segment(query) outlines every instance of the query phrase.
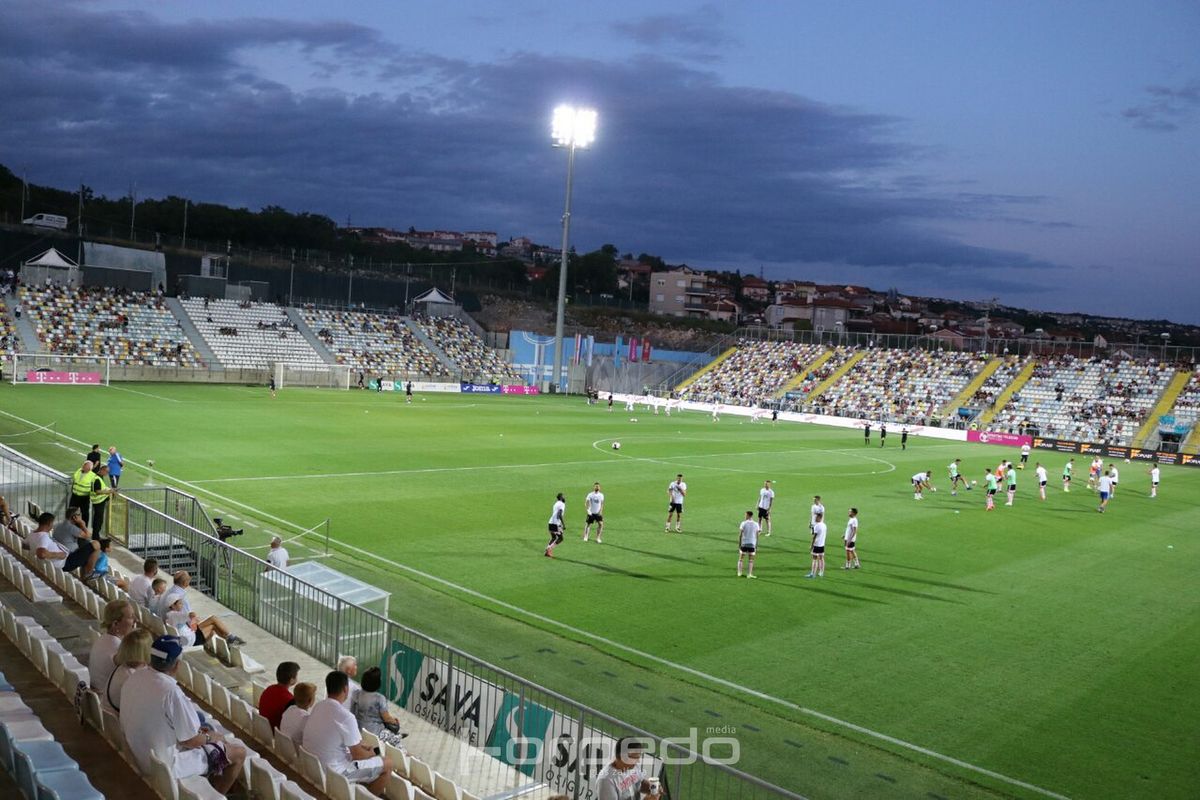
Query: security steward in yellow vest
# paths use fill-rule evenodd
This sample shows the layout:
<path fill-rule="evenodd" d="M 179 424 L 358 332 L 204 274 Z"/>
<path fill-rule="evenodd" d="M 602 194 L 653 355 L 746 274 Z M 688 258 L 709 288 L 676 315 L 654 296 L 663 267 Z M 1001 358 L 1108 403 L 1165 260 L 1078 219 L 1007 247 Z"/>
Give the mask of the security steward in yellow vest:
<path fill-rule="evenodd" d="M 79 508 L 85 525 L 89 525 L 90 517 L 91 497 L 95 476 L 92 463 L 86 460 L 72 475 L 72 489 L 68 507 Z"/>
<path fill-rule="evenodd" d="M 91 508 L 91 528 L 93 536 L 96 540 L 103 538 L 103 530 L 110 504 L 109 497 L 117 491 L 108 484 L 108 464 L 101 464 L 95 471 L 95 476 L 90 494 Z"/>

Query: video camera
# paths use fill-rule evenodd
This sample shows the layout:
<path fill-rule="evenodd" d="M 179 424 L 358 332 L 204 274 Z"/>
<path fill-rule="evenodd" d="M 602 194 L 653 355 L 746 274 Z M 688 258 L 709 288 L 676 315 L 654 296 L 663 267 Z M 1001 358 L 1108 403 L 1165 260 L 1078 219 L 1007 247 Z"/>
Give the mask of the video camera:
<path fill-rule="evenodd" d="M 231 526 L 224 524 L 222 518 L 214 518 L 213 522 L 218 538 L 223 542 L 233 537 L 243 535 L 245 529 L 233 529 Z"/>

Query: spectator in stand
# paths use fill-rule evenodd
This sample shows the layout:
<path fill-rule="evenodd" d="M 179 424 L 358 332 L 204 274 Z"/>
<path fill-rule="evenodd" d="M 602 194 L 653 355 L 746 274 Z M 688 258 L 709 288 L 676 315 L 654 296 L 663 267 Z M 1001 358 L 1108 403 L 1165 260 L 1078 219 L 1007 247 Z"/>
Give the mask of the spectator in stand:
<path fill-rule="evenodd" d="M 352 656 L 341 656 L 337 663 L 337 670 L 347 675 L 350 688 L 344 704 L 347 710 L 351 710 L 353 701 L 361 689 L 359 685 L 354 679 L 356 679 L 358 667 L 356 658 Z"/>
<path fill-rule="evenodd" d="M 382 685 L 382 673 L 380 667 L 371 667 L 365 671 L 360 691 L 353 701 L 352 711 L 360 727 L 377 736 L 380 741 L 400 747 L 402 741 L 409 734 L 400 732 L 399 721 L 389 712 L 387 699 L 379 691 Z"/>
<path fill-rule="evenodd" d="M 57 561 L 65 561 L 68 555 L 66 549 L 59 543 L 54 540 L 51 534 L 55 518 L 53 514 L 48 512 L 43 512 L 37 519 L 38 527 L 27 536 L 29 548 L 38 559 Z"/>
<path fill-rule="evenodd" d="M 181 779 L 201 775 L 206 776 L 215 790 L 225 796 L 241 774 L 246 755 L 245 748 L 234 742 L 217 742 L 210 727 L 200 724 L 200 718 L 175 679 L 183 649 L 174 637 L 162 636 L 152 643 L 150 654 L 150 669 L 137 671 L 125 682 L 120 699 L 120 724 L 130 751 L 142 775 L 150 774 L 152 754 L 164 761 L 174 778 Z M 219 774 L 211 774 L 207 749 L 221 747 L 229 763 Z"/>
<path fill-rule="evenodd" d="M 166 580 L 161 578 L 156 578 L 152 581 L 151 588 L 151 595 L 150 600 L 147 605 L 148 610 L 156 617 L 163 618 L 168 610 L 165 604 L 168 598 Z"/>
<path fill-rule="evenodd" d="M 84 523 L 80 508 L 70 507 L 67 511 L 67 518 L 53 528 L 53 539 L 69 554 L 61 568 L 68 573 L 84 566 L 84 578 L 90 577 L 99 556 L 99 546 Z"/>
<path fill-rule="evenodd" d="M 132 600 L 142 607 L 149 608 L 150 601 L 153 596 L 152 586 L 158 571 L 158 561 L 154 558 L 146 558 L 143 563 L 143 573 L 131 580 L 128 592 Z"/>
<path fill-rule="evenodd" d="M 12 523 L 13 519 L 8 506 L 7 502 L 4 497 L 0 494 L 0 527 L 10 527 Z"/>
<path fill-rule="evenodd" d="M 112 583 L 122 590 L 127 590 L 128 582 L 119 575 L 113 572 L 110 567 L 108 552 L 110 547 L 111 539 L 101 539 L 98 543 L 99 548 L 98 557 L 91 575 L 92 579 L 98 581 L 103 580 Z"/>
<path fill-rule="evenodd" d="M 108 681 L 105 691 L 101 692 L 101 697 L 106 706 L 119 713 L 120 709 L 120 693 L 125 683 L 134 672 L 148 667 L 153 636 L 148 630 L 139 628 L 129 633 L 123 638 L 114 658 L 115 668 Z"/>
<path fill-rule="evenodd" d="M 105 605 L 100 623 L 101 634 L 92 645 L 89 655 L 88 664 L 91 688 L 102 694 L 107 688 L 109 679 L 116 666 L 114 659 L 123 638 L 134 629 L 136 622 L 135 610 L 132 603 L 126 599 L 117 599 L 109 602 Z"/>
<path fill-rule="evenodd" d="M 220 636 L 229 640 L 228 628 L 213 615 L 201 621 L 196 613 L 183 610 L 183 598 L 178 595 L 169 595 L 170 602 L 164 621 L 168 628 L 173 628 L 183 647 L 201 646 L 215 636 Z"/>
<path fill-rule="evenodd" d="M 298 744 L 302 741 L 304 729 L 311 711 L 316 699 L 316 686 L 311 683 L 303 682 L 295 685 L 293 701 L 282 714 L 278 730 Z"/>
<path fill-rule="evenodd" d="M 172 587 L 168 589 L 161 603 L 159 616 L 166 622 L 167 614 L 171 612 L 178 598 L 183 600 L 176 612 L 182 611 L 190 617 L 192 610 L 187 598 L 187 590 L 190 586 L 190 573 L 181 569 L 174 574 Z M 192 629 L 196 632 L 194 646 L 202 646 L 211 634 L 215 633 L 226 639 L 230 645 L 240 645 L 245 644 L 244 640 L 230 632 L 224 622 L 214 616 L 210 616 L 195 625 Z"/>
<path fill-rule="evenodd" d="M 282 545 L 282 539 L 278 536 L 274 536 L 271 541 L 269 550 L 266 559 L 270 566 L 265 572 L 269 572 L 271 567 L 281 570 L 286 570 L 289 562 L 289 556 L 288 552 Z"/>
<path fill-rule="evenodd" d="M 266 688 L 260 697 L 258 711 L 269 720 L 272 728 L 278 728 L 284 713 L 294 698 L 291 689 L 297 682 L 300 665 L 295 662 L 285 661 L 278 665 L 276 671 L 276 683 Z"/>
<path fill-rule="evenodd" d="M 123 458 L 118 451 L 115 444 L 108 449 L 109 456 L 107 462 L 110 478 L 111 485 L 114 490 L 118 488 L 123 468 L 124 462 Z"/>
<path fill-rule="evenodd" d="M 660 790 L 652 787 L 651 781 L 647 778 L 640 765 L 646 746 L 645 741 L 636 737 L 623 737 L 617 741 L 615 759 L 600 771 L 593 784 L 596 792 L 597 800 L 639 800 L 644 797 L 653 798 L 661 797 Z"/>
<path fill-rule="evenodd" d="M 314 706 L 304 727 L 302 745 L 320 761 L 326 769 L 338 773 L 352 782 L 366 784 L 369 790 L 378 796 L 384 796 L 393 766 L 390 759 L 382 757 L 374 750 L 363 745 L 361 731 L 354 717 L 345 707 L 350 698 L 350 681 L 345 672 L 338 670 L 329 673 L 325 678 L 327 697 Z"/>

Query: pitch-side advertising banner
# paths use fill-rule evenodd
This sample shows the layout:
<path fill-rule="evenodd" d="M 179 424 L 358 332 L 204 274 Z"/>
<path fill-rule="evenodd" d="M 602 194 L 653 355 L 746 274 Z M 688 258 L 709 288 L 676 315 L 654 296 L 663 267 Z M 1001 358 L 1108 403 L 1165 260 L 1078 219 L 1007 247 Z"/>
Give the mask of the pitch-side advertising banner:
<path fill-rule="evenodd" d="M 1033 437 L 1028 435 L 1021 435 L 1008 433 L 970 430 L 967 433 L 967 441 L 996 445 L 1017 446 L 1032 445 Z"/>
<path fill-rule="evenodd" d="M 517 385 L 504 385 L 502 388 L 504 394 L 531 395 L 537 395 L 540 393 L 539 388 L 535 386 Z"/>
<path fill-rule="evenodd" d="M 46 371 L 27 371 L 26 376 L 26 382 L 32 383 L 81 384 L 98 384 L 102 381 L 100 373 L 90 372 Z"/>
<path fill-rule="evenodd" d="M 460 386 L 461 392 L 467 394 L 500 394 L 503 390 L 502 386 L 495 384 L 478 384 L 466 382 L 462 382 Z"/>

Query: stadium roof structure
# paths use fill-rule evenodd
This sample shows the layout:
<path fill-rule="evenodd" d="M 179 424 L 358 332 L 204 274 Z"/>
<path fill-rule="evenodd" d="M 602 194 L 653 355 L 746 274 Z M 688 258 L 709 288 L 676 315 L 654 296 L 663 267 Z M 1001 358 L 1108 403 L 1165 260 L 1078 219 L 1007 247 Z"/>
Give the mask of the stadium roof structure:
<path fill-rule="evenodd" d="M 288 581 L 287 575 L 302 580 L 311 587 L 295 586 L 296 595 L 310 601 L 328 605 L 328 598 L 335 597 L 346 603 L 364 606 L 386 617 L 391 593 L 349 576 L 318 561 L 306 561 L 290 566 L 284 571 L 273 571 L 267 575 L 269 580 L 292 587 L 292 582 Z M 321 591 L 314 593 L 313 588 Z"/>
<path fill-rule="evenodd" d="M 455 300 L 435 287 L 412 300 L 414 304 L 455 304 Z"/>
<path fill-rule="evenodd" d="M 52 247 L 30 260 L 25 262 L 25 266 L 67 268 L 67 269 L 79 267 L 76 263 Z"/>

